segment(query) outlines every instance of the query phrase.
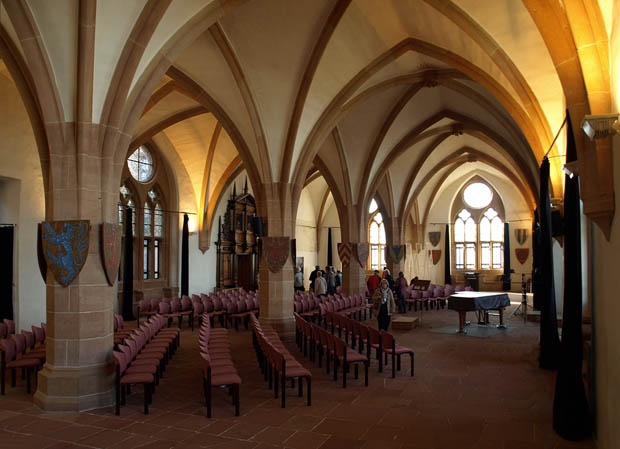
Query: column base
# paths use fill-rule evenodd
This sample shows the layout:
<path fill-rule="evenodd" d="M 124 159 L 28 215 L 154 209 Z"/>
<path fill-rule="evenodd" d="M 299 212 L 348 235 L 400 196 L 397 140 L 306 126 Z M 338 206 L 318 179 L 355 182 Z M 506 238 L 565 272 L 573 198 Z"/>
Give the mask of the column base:
<path fill-rule="evenodd" d="M 281 341 L 294 341 L 295 337 L 295 322 L 294 317 L 291 317 L 275 319 L 260 318 L 260 321 L 262 324 L 269 325 L 277 332 L 280 337 Z"/>
<path fill-rule="evenodd" d="M 112 406 L 115 400 L 113 381 L 113 365 L 109 365 L 79 368 L 56 368 L 46 364 L 38 376 L 38 387 L 33 399 L 34 405 L 46 411 L 77 412 Z"/>

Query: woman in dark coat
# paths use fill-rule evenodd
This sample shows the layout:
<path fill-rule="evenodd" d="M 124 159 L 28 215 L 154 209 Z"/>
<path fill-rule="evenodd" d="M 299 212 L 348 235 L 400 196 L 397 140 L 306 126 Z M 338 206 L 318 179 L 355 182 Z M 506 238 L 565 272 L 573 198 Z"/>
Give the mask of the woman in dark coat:
<path fill-rule="evenodd" d="M 379 330 L 383 330 L 387 331 L 389 327 L 391 316 L 396 307 L 393 294 L 386 279 L 383 279 L 380 284 L 380 288 L 376 290 L 373 297 L 374 307 L 377 313 L 378 326 Z"/>

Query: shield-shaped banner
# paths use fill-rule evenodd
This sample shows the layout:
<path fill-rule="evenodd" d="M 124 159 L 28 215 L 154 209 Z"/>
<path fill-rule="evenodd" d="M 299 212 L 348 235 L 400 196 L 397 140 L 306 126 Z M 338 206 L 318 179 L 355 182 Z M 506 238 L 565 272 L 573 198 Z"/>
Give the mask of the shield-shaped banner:
<path fill-rule="evenodd" d="M 47 221 L 42 223 L 42 243 L 44 256 L 47 264 L 48 269 L 52 272 L 55 278 L 61 285 L 66 286 L 70 284 L 80 272 L 84 265 L 88 254 L 90 224 L 88 220 L 75 220 L 73 221 Z"/>
<path fill-rule="evenodd" d="M 529 254 L 529 248 L 516 248 L 515 250 L 515 254 L 518 261 L 522 264 L 524 264 L 528 258 Z"/>
<path fill-rule="evenodd" d="M 432 257 L 433 265 L 437 265 L 441 258 L 441 250 L 432 250 Z"/>
<path fill-rule="evenodd" d="M 367 263 L 369 255 L 369 244 L 367 243 L 357 243 L 356 245 L 355 243 L 356 256 L 361 266 L 361 267 L 365 267 Z"/>
<path fill-rule="evenodd" d="M 437 231 L 433 232 L 429 232 L 428 236 L 429 238 L 430 243 L 435 247 L 439 244 L 441 236 L 441 232 L 440 231 Z"/>
<path fill-rule="evenodd" d="M 290 246 L 290 237 L 262 237 L 263 251 L 265 261 L 270 271 L 276 273 L 280 271 L 286 262 L 289 256 Z"/>
<path fill-rule="evenodd" d="M 520 245 L 523 245 L 527 239 L 528 235 L 528 229 L 515 229 L 514 231 L 516 240 L 517 240 Z"/>
<path fill-rule="evenodd" d="M 113 285 L 118 273 L 121 254 L 121 237 L 122 229 L 120 224 L 104 223 L 101 226 L 101 252 L 104 269 L 109 285 Z"/>
<path fill-rule="evenodd" d="M 338 254 L 342 264 L 342 267 L 348 267 L 350 263 L 351 256 L 352 250 L 352 244 L 350 243 L 346 243 L 340 242 L 342 243 L 338 243 Z"/>
<path fill-rule="evenodd" d="M 399 264 L 403 258 L 405 254 L 405 245 L 388 245 L 386 253 L 386 261 Z"/>

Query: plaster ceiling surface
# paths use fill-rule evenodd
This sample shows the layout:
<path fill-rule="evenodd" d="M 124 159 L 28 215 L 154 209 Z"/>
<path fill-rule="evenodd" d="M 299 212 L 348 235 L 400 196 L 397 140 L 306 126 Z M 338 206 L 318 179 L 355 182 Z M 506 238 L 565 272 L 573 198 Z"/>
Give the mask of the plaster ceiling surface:
<path fill-rule="evenodd" d="M 326 19 L 334 4 L 335 0 L 265 0 L 260 2 L 249 2 L 236 9 L 221 20 L 222 27 L 231 43 L 256 102 L 267 144 L 274 180 L 278 180 L 289 120 L 303 73 L 316 39 L 320 32 Z"/>
<path fill-rule="evenodd" d="M 39 29 L 40 35 L 46 49 L 49 54 L 49 59 L 56 82 L 65 120 L 69 122 L 74 121 L 74 103 L 77 93 L 77 29 L 75 25 L 78 21 L 78 0 L 57 0 L 53 2 L 46 0 L 29 0 L 28 4 Z"/>
<path fill-rule="evenodd" d="M 315 216 L 318 216 L 323 198 L 328 188 L 327 184 L 325 180 L 321 175 L 309 183 L 304 189 L 309 193 L 309 197 L 312 202 L 312 207 L 313 207 Z"/>
<path fill-rule="evenodd" d="M 375 140 L 386 118 L 395 104 L 408 88 L 407 86 L 397 86 L 386 90 L 364 102 L 359 103 L 353 108 L 348 113 L 338 126 L 342 139 L 350 175 L 352 187 L 355 192 L 359 190 L 365 167 L 368 161 Z"/>
<path fill-rule="evenodd" d="M 230 137 L 226 131 L 222 129 L 217 140 L 210 169 L 209 170 L 209 198 L 211 199 L 216 186 L 223 176 L 233 160 L 239 155 Z"/>
<path fill-rule="evenodd" d="M 164 98 L 158 102 L 141 117 L 134 133 L 135 136 L 141 135 L 144 132 L 155 125 L 178 113 L 189 110 L 200 105 L 192 99 L 177 91 L 173 91 Z"/>
<path fill-rule="evenodd" d="M 207 154 L 211 140 L 217 121 L 211 114 L 205 114 L 182 121 L 164 130 L 163 132 L 172 144 L 182 160 L 191 179 L 197 199 L 201 197 L 200 193 L 202 189 Z"/>
<path fill-rule="evenodd" d="M 8 81 L 9 81 L 13 84 L 15 84 L 13 79 L 4 62 L 0 57 L 0 75 L 4 77 Z"/>

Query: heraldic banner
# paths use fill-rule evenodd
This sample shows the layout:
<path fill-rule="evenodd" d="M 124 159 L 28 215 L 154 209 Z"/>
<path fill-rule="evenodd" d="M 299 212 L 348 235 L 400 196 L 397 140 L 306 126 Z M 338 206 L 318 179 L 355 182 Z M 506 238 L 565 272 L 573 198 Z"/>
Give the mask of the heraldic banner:
<path fill-rule="evenodd" d="M 88 254 L 90 222 L 87 220 L 75 220 L 73 221 L 47 221 L 42 223 L 42 242 L 43 252 L 48 269 L 52 272 L 57 282 L 64 286 L 68 286 L 80 272 L 84 265 Z"/>
<path fill-rule="evenodd" d="M 514 231 L 516 240 L 517 240 L 520 245 L 523 245 L 527 239 L 528 235 L 528 229 L 515 229 Z"/>
<path fill-rule="evenodd" d="M 441 236 L 441 232 L 437 231 L 435 232 L 429 232 L 428 235 L 430 243 L 435 247 L 439 244 Z"/>
<path fill-rule="evenodd" d="M 358 243 L 356 244 L 355 245 L 355 250 L 357 259 L 363 269 L 366 265 L 368 260 L 369 254 L 369 244 L 367 243 Z"/>
<path fill-rule="evenodd" d="M 518 261 L 522 264 L 524 264 L 528 258 L 529 254 L 529 248 L 516 248 L 515 251 L 515 255 Z"/>
<path fill-rule="evenodd" d="M 112 223 L 102 223 L 101 228 L 101 254 L 105 273 L 109 285 L 113 285 L 118 273 L 120 263 L 121 249 L 121 234 L 122 232 L 121 225 Z"/>
<path fill-rule="evenodd" d="M 338 243 L 338 254 L 341 261 L 343 267 L 348 267 L 350 263 L 351 256 L 352 250 L 352 244 L 350 243 L 344 243 L 340 242 L 342 243 Z"/>
<path fill-rule="evenodd" d="M 264 259 L 270 271 L 276 273 L 280 271 L 286 262 L 290 254 L 290 237 L 262 237 L 262 247 Z"/>
<path fill-rule="evenodd" d="M 441 258 L 441 250 L 432 250 L 431 255 L 432 253 L 432 257 L 433 265 L 437 265 Z"/>
<path fill-rule="evenodd" d="M 389 262 L 399 264 L 405 255 L 405 245 L 387 245 L 386 248 L 387 249 L 386 254 L 386 261 Z"/>

